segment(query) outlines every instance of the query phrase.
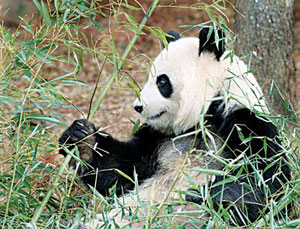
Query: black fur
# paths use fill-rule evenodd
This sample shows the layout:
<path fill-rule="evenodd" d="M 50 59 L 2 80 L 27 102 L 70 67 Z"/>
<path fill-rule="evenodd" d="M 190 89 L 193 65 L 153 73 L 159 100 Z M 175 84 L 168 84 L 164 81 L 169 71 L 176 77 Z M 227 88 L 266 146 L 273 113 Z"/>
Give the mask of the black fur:
<path fill-rule="evenodd" d="M 172 95 L 173 91 L 173 88 L 168 76 L 165 74 L 161 74 L 163 75 L 158 76 L 156 80 L 156 83 L 160 92 L 163 97 L 168 98 Z"/>
<path fill-rule="evenodd" d="M 168 31 L 167 34 L 171 36 L 166 36 L 166 39 L 168 43 L 173 42 L 179 39 L 180 39 L 180 34 L 175 31 Z"/>
<path fill-rule="evenodd" d="M 225 35 L 224 34 L 221 30 L 217 30 L 218 35 L 218 39 L 216 42 L 215 37 L 215 31 L 211 27 L 212 31 L 211 34 L 209 34 L 210 28 L 204 28 L 200 31 L 199 38 L 199 57 L 202 52 L 210 52 L 215 54 L 217 60 L 219 61 L 225 50 L 225 44 L 224 39 Z"/>
<path fill-rule="evenodd" d="M 134 106 L 135 111 L 139 113 L 142 113 L 143 109 L 143 106 Z"/>

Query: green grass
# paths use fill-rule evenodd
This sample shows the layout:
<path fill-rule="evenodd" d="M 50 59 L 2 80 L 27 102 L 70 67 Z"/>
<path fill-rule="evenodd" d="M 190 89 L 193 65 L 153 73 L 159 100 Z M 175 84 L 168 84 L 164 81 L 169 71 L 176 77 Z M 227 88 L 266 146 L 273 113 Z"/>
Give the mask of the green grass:
<path fill-rule="evenodd" d="M 129 12 L 140 11 L 148 11 L 138 6 L 115 2 L 105 5 L 96 1 L 51 1 L 51 6 L 45 1 L 34 0 L 39 15 L 27 20 L 22 20 L 20 26 L 15 30 L 0 26 L 0 161 L 0 228 L 35 228 L 69 228 L 81 224 L 83 219 L 90 220 L 97 213 L 107 214 L 114 206 L 115 198 L 105 198 L 92 188 L 86 188 L 79 182 L 75 170 L 63 169 L 63 176 L 59 171 L 59 166 L 63 162 L 51 164 L 49 158 L 54 157 L 59 149 L 57 141 L 58 135 L 66 126 L 65 109 L 82 112 L 68 97 L 64 90 L 69 87 L 84 87 L 88 84 L 84 79 L 86 55 L 98 63 L 99 73 L 103 62 L 107 59 L 106 71 L 118 72 L 110 82 L 119 85 L 122 73 L 131 74 L 129 65 L 140 65 L 135 58 L 122 57 L 123 49 L 114 40 L 114 29 L 124 27 L 129 35 L 133 34 L 144 36 L 138 29 L 139 23 Z M 299 227 L 299 179 L 300 171 L 299 144 L 299 115 L 287 102 L 283 101 L 291 117 L 278 116 L 270 117 L 280 130 L 293 174 L 292 183 L 285 189 L 286 195 L 279 203 L 269 202 L 271 210 L 267 221 L 259 221 L 260 225 L 268 227 Z M 175 228 L 184 228 L 187 224 L 194 225 L 204 224 L 208 227 L 228 227 L 229 223 L 222 219 L 230 219 L 230 214 L 225 208 L 218 212 L 204 205 L 195 205 L 195 209 L 177 213 L 175 205 L 184 204 L 183 197 L 185 193 L 181 190 L 182 198 L 178 202 L 168 201 L 158 206 L 154 205 L 140 204 L 141 212 L 146 212 L 145 218 L 132 212 L 130 217 L 146 222 L 144 227 Z M 227 33 L 231 33 L 222 16 L 223 10 L 222 1 L 218 1 L 213 5 L 200 5 L 208 13 L 213 23 L 220 25 Z M 59 181 L 36 221 L 36 225 L 31 224 L 33 217 L 55 179 Z M 165 42 L 164 33 L 160 28 L 146 26 L 144 31 Z M 282 216 L 279 222 L 275 216 L 279 207 L 284 209 L 291 201 L 293 205 L 293 212 L 288 216 Z M 126 82 L 132 91 L 137 88 L 132 77 L 127 77 Z M 95 30 L 101 39 L 87 36 L 86 29 Z M 105 27 L 113 20 L 115 24 L 109 30 Z M 114 223 L 108 220 L 103 223 L 108 226 Z M 99 105 L 106 95 L 103 91 Z M 127 207 L 120 204 L 122 210 L 127 211 Z M 206 213 L 211 217 L 199 217 Z M 101 84 L 106 78 L 100 78 Z M 119 72 L 122 63 L 124 68 Z M 179 222 L 179 218 L 185 219 Z"/>

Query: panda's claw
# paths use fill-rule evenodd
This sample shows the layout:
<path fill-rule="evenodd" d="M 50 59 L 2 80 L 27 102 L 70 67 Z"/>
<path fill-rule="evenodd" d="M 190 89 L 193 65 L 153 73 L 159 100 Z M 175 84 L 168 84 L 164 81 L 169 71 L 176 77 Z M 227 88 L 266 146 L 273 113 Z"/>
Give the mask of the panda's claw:
<path fill-rule="evenodd" d="M 88 135 L 85 131 L 81 130 L 82 131 L 75 131 L 77 130 L 73 131 L 71 141 L 72 139 L 73 143 L 78 142 L 87 137 Z"/>
<path fill-rule="evenodd" d="M 80 120 L 75 120 L 71 126 L 71 128 L 84 132 L 87 135 L 89 135 L 95 132 L 96 130 L 95 125 L 87 120 L 85 119 L 78 119 Z"/>

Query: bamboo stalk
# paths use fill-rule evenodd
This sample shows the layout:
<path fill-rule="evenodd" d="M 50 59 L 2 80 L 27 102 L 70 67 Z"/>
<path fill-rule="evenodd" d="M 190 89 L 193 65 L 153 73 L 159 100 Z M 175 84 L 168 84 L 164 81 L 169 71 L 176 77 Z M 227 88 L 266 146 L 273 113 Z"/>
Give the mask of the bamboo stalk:
<path fill-rule="evenodd" d="M 92 108 L 87 120 L 91 121 L 99 107 L 111 85 L 117 76 L 123 65 L 123 64 L 131 50 L 146 23 L 159 3 L 159 0 L 153 0 L 153 1 L 147 12 L 144 17 L 139 26 L 137 30 L 138 32 L 134 34 L 127 47 L 123 53 L 119 64 L 116 69 L 112 74 L 106 84 L 103 90 L 97 99 L 94 106 Z M 63 163 L 59 169 L 58 173 L 53 182 L 50 188 L 39 207 L 36 211 L 31 221 L 32 225 L 36 225 L 36 223 L 43 211 L 46 205 L 54 191 L 56 186 L 58 185 L 60 177 L 61 177 L 65 168 L 69 163 L 75 150 L 74 148 L 72 151 L 69 151 Z"/>
<path fill-rule="evenodd" d="M 58 185 L 60 177 L 62 176 L 64 170 L 67 166 L 72 157 L 72 155 L 75 150 L 73 149 L 70 153 L 70 150 L 63 163 L 60 167 L 58 173 L 58 174 L 55 178 L 49 190 L 45 196 L 41 204 L 37 210 L 36 211 L 31 221 L 32 224 L 35 225 L 37 221 L 44 209 L 48 201 L 53 193 L 56 186 Z"/>

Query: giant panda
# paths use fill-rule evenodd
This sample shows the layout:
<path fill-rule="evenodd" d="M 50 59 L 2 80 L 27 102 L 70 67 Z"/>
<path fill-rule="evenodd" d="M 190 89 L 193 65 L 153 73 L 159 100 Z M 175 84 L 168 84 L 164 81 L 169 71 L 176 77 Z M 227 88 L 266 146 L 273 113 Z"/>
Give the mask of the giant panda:
<path fill-rule="evenodd" d="M 118 141 L 110 135 L 96 128 L 94 124 L 83 119 L 74 121 L 58 140 L 62 148 L 59 153 L 66 155 L 64 147 L 72 148 L 77 145 L 82 159 L 87 164 L 80 166 L 78 171 L 83 182 L 95 187 L 100 194 L 107 196 L 113 187 L 117 196 L 125 196 L 136 190 L 136 184 L 131 181 L 137 178 L 140 198 L 144 201 L 150 201 L 160 203 L 168 198 L 175 199 L 180 197 L 180 190 L 184 192 L 187 203 L 212 205 L 216 209 L 221 207 L 227 209 L 234 215 L 230 223 L 243 225 L 256 221 L 263 213 L 268 211 L 265 206 L 271 198 L 277 200 L 282 195 L 284 186 L 291 178 L 286 155 L 281 149 L 277 128 L 263 115 L 269 113 L 267 106 L 258 83 L 243 61 L 236 56 L 230 56 L 224 45 L 225 34 L 220 29 L 203 28 L 198 37 L 182 38 L 173 30 L 167 38 L 168 44 L 155 59 L 150 70 L 147 82 L 134 103 L 134 109 L 145 118 L 145 122 L 128 141 Z M 203 186 L 208 190 L 208 194 L 203 194 Z M 128 204 L 135 204 L 128 200 Z"/>

